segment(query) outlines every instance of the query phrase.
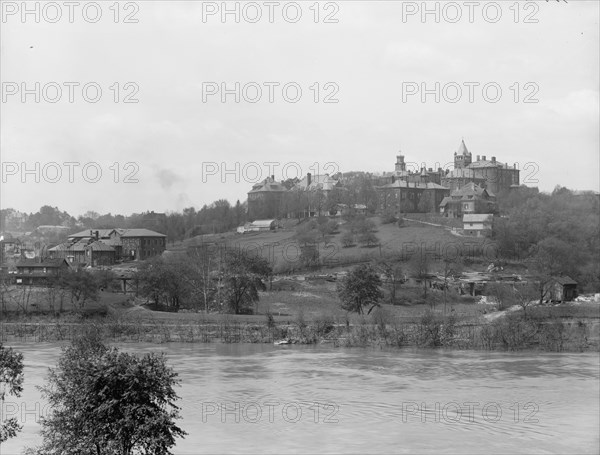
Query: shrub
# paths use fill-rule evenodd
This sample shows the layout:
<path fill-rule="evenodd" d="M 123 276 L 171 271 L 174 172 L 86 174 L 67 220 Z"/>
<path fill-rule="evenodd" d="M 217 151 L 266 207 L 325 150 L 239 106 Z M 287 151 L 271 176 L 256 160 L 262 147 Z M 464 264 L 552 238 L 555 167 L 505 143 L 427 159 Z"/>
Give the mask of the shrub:
<path fill-rule="evenodd" d="M 343 247 L 346 248 L 351 247 L 355 245 L 355 238 L 353 233 L 349 231 L 346 231 L 341 237 L 341 242 Z"/>

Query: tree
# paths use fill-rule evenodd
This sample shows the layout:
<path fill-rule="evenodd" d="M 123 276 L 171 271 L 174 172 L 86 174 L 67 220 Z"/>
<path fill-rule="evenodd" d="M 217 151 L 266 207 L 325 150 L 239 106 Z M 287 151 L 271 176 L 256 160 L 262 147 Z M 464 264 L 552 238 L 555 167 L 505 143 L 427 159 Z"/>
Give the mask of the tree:
<path fill-rule="evenodd" d="M 60 280 L 61 286 L 67 289 L 71 295 L 71 302 L 76 303 L 79 308 L 83 308 L 85 302 L 89 300 L 94 301 L 98 299 L 99 288 L 99 284 L 95 276 L 81 269 L 77 270 L 70 269 L 61 273 Z"/>
<path fill-rule="evenodd" d="M 151 299 L 157 305 L 164 305 L 178 310 L 180 306 L 190 295 L 190 288 L 189 283 L 186 279 L 189 273 L 190 266 L 188 262 L 180 260 L 176 258 L 172 260 L 168 261 L 160 257 L 155 257 L 144 263 L 135 276 L 139 284 L 139 291 L 141 295 Z"/>
<path fill-rule="evenodd" d="M 489 290 L 489 294 L 494 297 L 498 304 L 498 309 L 502 310 L 509 308 L 514 305 L 519 305 L 523 310 L 525 316 L 527 316 L 527 308 L 537 301 L 538 289 L 537 285 L 534 283 L 522 283 L 508 284 L 494 283 Z"/>
<path fill-rule="evenodd" d="M 342 308 L 348 311 L 356 312 L 363 315 L 363 307 L 371 306 L 367 313 L 368 315 L 374 308 L 379 306 L 379 301 L 383 298 L 383 294 L 380 288 L 381 284 L 381 280 L 375 269 L 370 264 L 362 264 L 353 269 L 343 280 L 339 282 L 337 290 L 338 295 L 342 302 Z"/>
<path fill-rule="evenodd" d="M 205 312 L 208 313 L 210 304 L 213 300 L 216 292 L 216 286 L 213 277 L 221 267 L 221 247 L 214 248 L 205 244 L 188 249 L 189 272 L 182 277 L 187 281 L 192 291 L 194 300 L 200 299 Z M 199 309 L 195 306 L 196 311 Z"/>
<path fill-rule="evenodd" d="M 443 282 L 444 308 L 444 313 L 446 312 L 447 302 L 447 293 L 450 279 L 458 275 L 462 272 L 462 263 L 459 258 L 454 259 L 446 256 L 443 260 L 443 266 L 442 270 Z"/>
<path fill-rule="evenodd" d="M 430 260 L 427 254 L 423 251 L 420 251 L 414 254 L 410 260 L 410 268 L 414 277 L 418 280 L 422 281 L 424 290 L 423 297 L 426 301 L 427 297 L 427 279 L 429 278 L 430 266 Z M 432 299 L 432 304 L 434 301 Z"/>
<path fill-rule="evenodd" d="M 64 348 L 56 369 L 50 369 L 46 385 L 39 388 L 52 407 L 50 416 L 41 418 L 43 442 L 38 454 L 87 455 L 119 454 L 130 455 L 137 453 L 164 455 L 171 453 L 169 449 L 175 445 L 175 438 L 182 437 L 186 434 L 175 422 L 180 416 L 175 402 L 178 398 L 173 387 L 178 384 L 177 375 L 166 363 L 165 355 L 148 354 L 141 356 L 119 352 L 116 348 L 110 349 L 93 333 L 73 340 L 70 346 Z"/>
<path fill-rule="evenodd" d="M 403 272 L 401 264 L 399 262 L 387 259 L 380 259 L 376 265 L 379 270 L 383 273 L 386 279 L 386 283 L 388 287 L 390 296 L 390 304 L 394 304 L 396 295 L 397 285 L 403 277 Z"/>
<path fill-rule="evenodd" d="M 361 233 L 358 237 L 358 240 L 361 244 L 365 246 L 370 247 L 376 246 L 379 242 L 379 240 L 376 234 L 370 231 L 369 231 Z"/>
<path fill-rule="evenodd" d="M 22 391 L 23 375 L 23 355 L 14 351 L 12 348 L 5 348 L 0 342 L 0 407 L 4 410 L 4 402 L 8 387 L 8 394 L 20 397 Z M 0 444 L 13 437 L 23 428 L 15 417 L 6 420 L 0 421 Z"/>
<path fill-rule="evenodd" d="M 350 231 L 345 231 L 341 236 L 341 242 L 343 247 L 346 248 L 353 246 L 355 243 L 355 238 L 354 234 Z"/>
<path fill-rule="evenodd" d="M 258 292 L 266 290 L 265 282 L 272 274 L 272 270 L 267 260 L 259 256 L 250 254 L 242 250 L 228 250 L 225 255 L 225 266 L 223 279 L 224 287 L 224 301 L 227 311 L 236 314 L 241 314 L 249 309 L 252 304 L 258 302 L 259 298 Z"/>
<path fill-rule="evenodd" d="M 574 274 L 577 267 L 577 259 L 571 247 L 567 242 L 555 237 L 550 237 L 542 240 L 534 247 L 535 252 L 532 258 L 532 269 L 538 290 L 539 302 L 541 304 L 546 296 L 550 288 L 548 285 L 552 280 L 554 276 L 566 274 Z"/>

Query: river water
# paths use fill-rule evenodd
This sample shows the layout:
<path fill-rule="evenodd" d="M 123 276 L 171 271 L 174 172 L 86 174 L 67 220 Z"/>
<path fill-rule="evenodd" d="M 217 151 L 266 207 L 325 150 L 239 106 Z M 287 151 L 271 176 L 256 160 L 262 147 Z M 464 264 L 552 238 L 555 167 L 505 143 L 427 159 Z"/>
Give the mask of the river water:
<path fill-rule="evenodd" d="M 239 344 L 172 344 L 127 344 L 119 346 L 130 352 L 142 353 L 163 351 L 182 381 L 179 392 L 182 420 L 178 422 L 189 434 L 173 449 L 176 454 L 226 453 L 599 453 L 600 379 L 598 354 L 507 353 L 463 351 L 347 349 L 318 346 L 283 346 Z M 25 355 L 25 389 L 21 398 L 8 397 L 3 410 L 6 416 L 19 415 L 24 428 L 18 437 L 2 445 L 0 455 L 19 454 L 23 448 L 40 442 L 38 418 L 49 411 L 35 386 L 43 383 L 48 367 L 55 366 L 61 347 L 55 343 L 7 343 Z"/>

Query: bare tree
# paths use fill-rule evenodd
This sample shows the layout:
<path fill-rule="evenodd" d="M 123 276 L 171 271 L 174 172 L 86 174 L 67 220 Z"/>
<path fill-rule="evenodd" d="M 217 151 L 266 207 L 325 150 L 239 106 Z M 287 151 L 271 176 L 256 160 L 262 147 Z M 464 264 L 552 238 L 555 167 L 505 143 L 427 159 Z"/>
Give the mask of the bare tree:
<path fill-rule="evenodd" d="M 397 261 L 392 260 L 383 258 L 376 262 L 376 266 L 379 271 L 385 276 L 385 280 L 387 287 L 389 291 L 390 299 L 390 305 L 395 303 L 397 287 L 398 283 L 400 283 L 403 276 L 403 270 L 401 264 Z"/>

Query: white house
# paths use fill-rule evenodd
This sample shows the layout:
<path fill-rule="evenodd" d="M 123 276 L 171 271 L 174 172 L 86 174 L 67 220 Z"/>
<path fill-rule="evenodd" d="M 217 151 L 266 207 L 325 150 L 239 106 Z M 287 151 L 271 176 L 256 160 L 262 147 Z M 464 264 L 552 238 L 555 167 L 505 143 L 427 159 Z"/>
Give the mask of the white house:
<path fill-rule="evenodd" d="M 276 226 L 276 220 L 272 219 L 270 220 L 256 220 L 250 223 L 246 223 L 243 227 L 238 227 L 237 230 L 238 233 L 253 232 L 258 232 L 275 230 Z"/>
<path fill-rule="evenodd" d="M 463 229 L 465 234 L 477 236 L 479 237 L 487 234 L 491 233 L 492 227 L 493 215 L 489 214 L 463 214 Z"/>

